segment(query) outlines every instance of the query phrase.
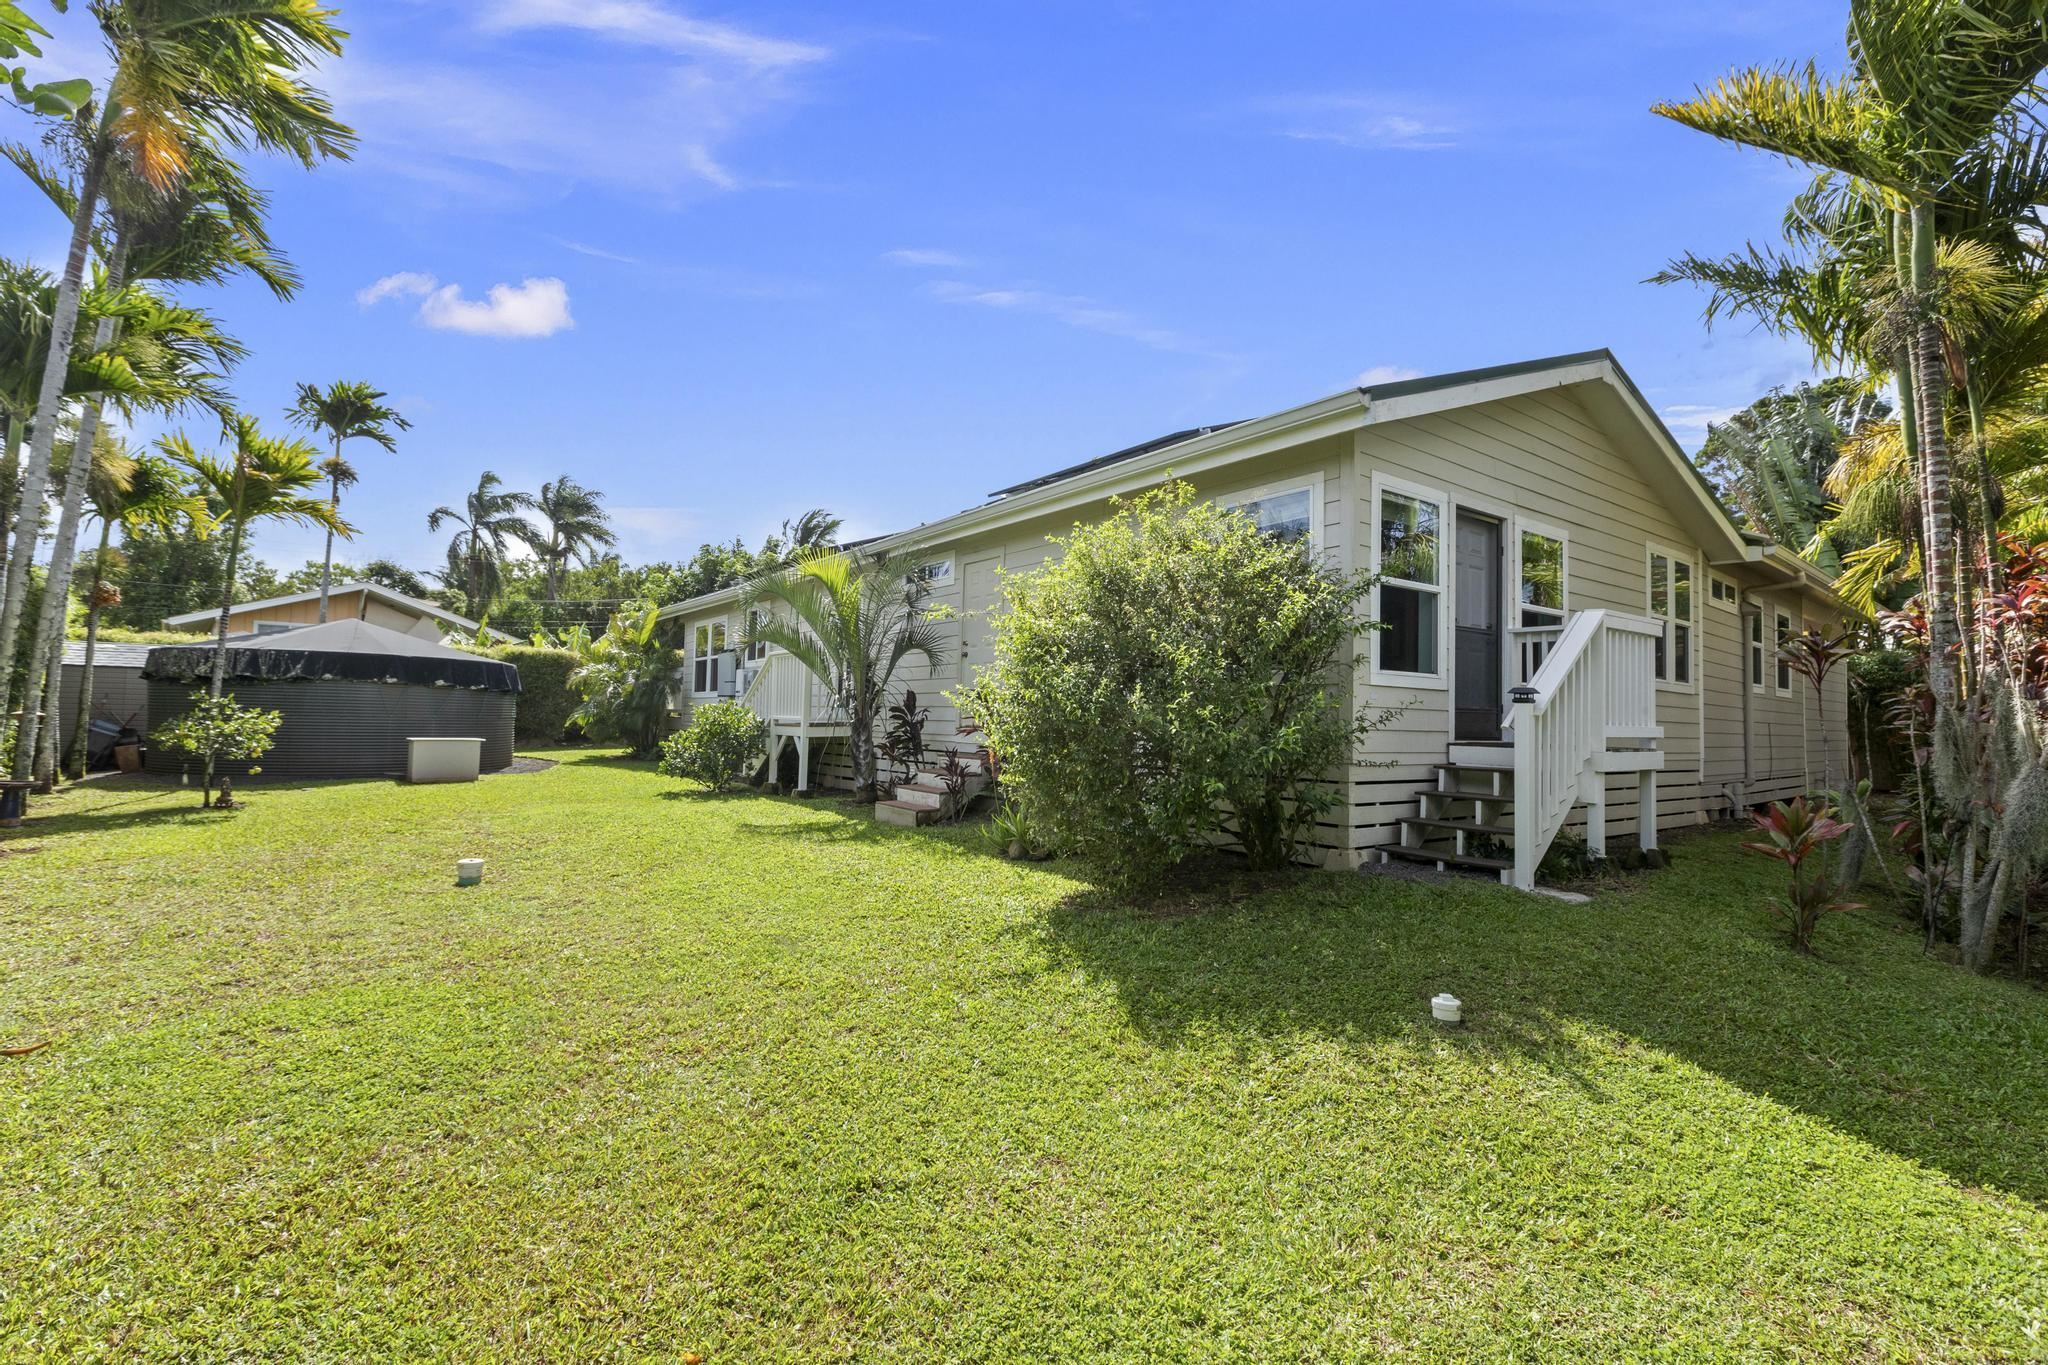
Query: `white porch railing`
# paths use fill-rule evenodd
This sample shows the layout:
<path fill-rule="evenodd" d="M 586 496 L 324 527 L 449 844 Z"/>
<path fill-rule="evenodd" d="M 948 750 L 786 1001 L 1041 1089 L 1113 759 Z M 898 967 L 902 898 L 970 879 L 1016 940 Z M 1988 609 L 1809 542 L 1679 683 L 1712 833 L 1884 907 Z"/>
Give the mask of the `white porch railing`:
<path fill-rule="evenodd" d="M 1604 852 L 1609 745 L 1614 741 L 1652 742 L 1662 737 L 1656 719 L 1654 648 L 1663 628 L 1654 620 L 1598 610 L 1574 614 L 1551 641 L 1542 642 L 1543 660 L 1525 684 L 1514 689 L 1509 714 L 1514 761 L 1512 885 L 1533 889 L 1537 865 L 1574 806 L 1583 802 L 1589 807 L 1588 845 Z M 1662 759 L 1621 754 L 1613 769 L 1642 773 L 1644 847 L 1655 846 L 1655 769 Z"/>
<path fill-rule="evenodd" d="M 1533 679 L 1563 635 L 1566 625 L 1562 622 L 1552 625 L 1510 628 L 1509 634 L 1515 663 L 1514 677 L 1518 682 L 1527 683 Z"/>
<path fill-rule="evenodd" d="M 774 730 L 844 724 L 847 718 L 813 674 L 794 656 L 776 649 L 760 661 L 740 699 Z"/>

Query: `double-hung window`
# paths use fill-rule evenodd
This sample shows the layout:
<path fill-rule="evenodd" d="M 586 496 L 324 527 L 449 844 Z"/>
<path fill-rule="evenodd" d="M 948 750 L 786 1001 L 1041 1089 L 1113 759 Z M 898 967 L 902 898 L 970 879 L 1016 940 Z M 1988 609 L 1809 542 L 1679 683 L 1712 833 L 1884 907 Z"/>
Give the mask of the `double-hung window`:
<path fill-rule="evenodd" d="M 1526 628 L 1556 626 L 1564 623 L 1566 604 L 1566 544 L 1562 536 L 1525 526 L 1519 531 L 1519 625 Z"/>
<path fill-rule="evenodd" d="M 1764 621 L 1762 608 L 1760 607 L 1747 616 L 1750 663 L 1750 681 L 1753 691 L 1760 693 L 1764 691 L 1766 672 Z"/>
<path fill-rule="evenodd" d="M 1787 652 L 1794 637 L 1792 621 L 1787 613 L 1780 611 L 1775 614 L 1776 662 L 1775 688 L 1780 695 L 1789 694 L 1792 690 L 1792 665 Z"/>
<path fill-rule="evenodd" d="M 753 638 L 753 633 L 766 618 L 766 613 L 759 609 L 750 609 L 747 615 L 747 628 L 748 642 L 744 647 L 744 657 L 747 662 L 758 662 L 766 657 L 769 649 L 768 643 Z"/>
<path fill-rule="evenodd" d="M 1379 579 L 1374 672 L 1381 680 L 1421 682 L 1440 686 L 1444 670 L 1442 657 L 1443 571 L 1441 550 L 1444 500 L 1440 493 L 1376 478 L 1374 488 L 1374 542 Z"/>
<path fill-rule="evenodd" d="M 719 685 L 719 656 L 726 648 L 726 627 L 723 621 L 696 626 L 694 634 L 693 655 L 693 692 L 699 695 L 709 695 L 717 692 Z"/>
<path fill-rule="evenodd" d="M 1693 593 L 1694 567 L 1690 559 L 1653 545 L 1648 552 L 1648 613 L 1664 627 L 1654 647 L 1655 678 L 1661 683 L 1686 688 L 1692 687 L 1692 642 L 1694 623 Z"/>

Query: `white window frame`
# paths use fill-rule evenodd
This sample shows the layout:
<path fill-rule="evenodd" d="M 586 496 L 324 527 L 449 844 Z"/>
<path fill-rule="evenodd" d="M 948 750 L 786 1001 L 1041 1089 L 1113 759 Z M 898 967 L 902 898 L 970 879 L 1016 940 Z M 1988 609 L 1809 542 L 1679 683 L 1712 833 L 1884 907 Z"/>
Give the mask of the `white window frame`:
<path fill-rule="evenodd" d="M 949 553 L 923 562 L 913 570 L 913 577 L 921 579 L 925 592 L 934 594 L 949 590 L 955 583 L 955 558 Z"/>
<path fill-rule="evenodd" d="M 1792 696 L 1796 689 L 1795 677 L 1790 663 L 1783 656 L 1786 648 L 1799 632 L 1802 626 L 1790 608 L 1774 607 L 1772 639 L 1775 643 L 1775 648 L 1768 661 L 1773 668 L 1772 687 L 1774 695 L 1781 697 Z"/>
<path fill-rule="evenodd" d="M 1570 614 L 1570 537 L 1566 530 L 1518 514 L 1511 519 L 1510 528 L 1514 538 L 1511 560 L 1512 597 L 1508 605 L 1514 619 L 1506 623 L 1507 630 L 1521 628 L 1521 615 L 1524 605 L 1519 597 L 1523 583 L 1522 536 L 1526 532 L 1557 541 L 1561 547 L 1561 601 L 1559 627 L 1568 622 Z M 1535 608 L 1546 612 L 1551 608 Z"/>
<path fill-rule="evenodd" d="M 744 662 L 758 662 L 766 658 L 772 647 L 765 641 L 739 645 L 741 657 Z M 757 619 L 764 620 L 768 619 L 772 613 L 765 607 L 752 608 L 747 612 L 742 634 L 743 638 L 752 633 Z"/>
<path fill-rule="evenodd" d="M 719 682 L 716 658 L 729 650 L 730 631 L 728 617 L 703 618 L 691 623 L 691 694 L 693 698 L 717 697 Z M 710 673 L 711 685 L 707 691 L 698 689 L 699 663 L 706 660 L 712 661 Z M 704 638 L 704 649 L 700 652 L 699 637 L 701 631 Z"/>
<path fill-rule="evenodd" d="M 1434 585 L 1391 579 L 1393 586 L 1433 594 L 1437 597 L 1436 673 L 1418 673 L 1384 669 L 1379 666 L 1379 643 L 1384 631 L 1372 631 L 1368 640 L 1368 677 L 1372 684 L 1447 691 L 1451 686 L 1448 652 L 1451 602 L 1446 561 L 1446 537 L 1455 517 L 1452 501 L 1444 491 L 1376 472 L 1371 481 L 1367 547 L 1369 570 L 1377 579 L 1381 564 L 1381 522 L 1383 495 L 1391 492 L 1434 504 L 1439 512 L 1437 569 L 1439 581 Z M 1371 608 L 1374 621 L 1381 620 L 1380 584 L 1375 583 Z"/>
<path fill-rule="evenodd" d="M 1767 651 L 1765 614 L 1775 609 L 1767 602 L 1757 598 L 1754 611 L 1743 613 L 1746 679 L 1753 693 L 1762 695 L 1766 693 L 1770 676 L 1770 661 Z"/>
<path fill-rule="evenodd" d="M 1320 555 L 1324 548 L 1324 479 L 1321 471 L 1313 471 L 1298 477 L 1276 480 L 1246 488 L 1235 489 L 1217 496 L 1213 500 L 1217 506 L 1230 511 L 1249 503 L 1289 493 L 1307 491 L 1310 501 L 1308 545 L 1312 554 Z"/>
<path fill-rule="evenodd" d="M 1700 670 L 1700 627 L 1698 607 L 1701 586 L 1700 557 L 1695 553 L 1652 542 L 1645 546 L 1645 616 L 1663 624 L 1666 673 L 1671 672 L 1677 658 L 1675 626 L 1682 624 L 1688 629 L 1688 676 L 1683 682 L 1661 677 L 1656 679 L 1657 689 L 1690 694 L 1697 689 Z M 1674 569 L 1681 563 L 1687 568 L 1690 585 L 1688 614 L 1683 620 L 1673 615 L 1658 616 L 1654 608 L 1654 558 L 1662 556 L 1672 569 L 1667 588 L 1671 607 L 1675 610 L 1677 576 Z"/>
<path fill-rule="evenodd" d="M 1710 573 L 1709 578 L 1710 587 L 1708 600 L 1729 610 L 1740 610 L 1740 590 L 1733 581 Z M 1716 586 L 1726 590 L 1725 597 L 1715 591 Z"/>

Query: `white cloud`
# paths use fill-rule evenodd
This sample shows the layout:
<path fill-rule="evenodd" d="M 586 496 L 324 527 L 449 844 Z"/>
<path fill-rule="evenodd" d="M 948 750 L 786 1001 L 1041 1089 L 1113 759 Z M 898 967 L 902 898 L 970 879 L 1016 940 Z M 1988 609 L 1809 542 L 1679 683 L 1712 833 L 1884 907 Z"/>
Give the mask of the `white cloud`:
<path fill-rule="evenodd" d="M 399 272 L 383 277 L 357 293 L 358 305 L 367 308 L 388 298 L 406 296 L 422 296 L 432 292 L 438 282 L 432 275 L 416 272 Z"/>
<path fill-rule="evenodd" d="M 923 268 L 961 268 L 968 264 L 965 258 L 951 251 L 932 248 L 900 248 L 883 253 L 882 259 L 893 264 Z"/>
<path fill-rule="evenodd" d="M 1378 94 L 1320 94 L 1282 97 L 1258 102 L 1259 111 L 1274 121 L 1273 132 L 1288 139 L 1328 143 L 1354 149 L 1421 151 L 1448 149 L 1455 146 L 1456 126 L 1418 101 L 1405 101 Z"/>
<path fill-rule="evenodd" d="M 802 98 L 801 76 L 832 55 L 826 48 L 693 19 L 649 0 L 471 0 L 474 23 L 486 36 L 540 30 L 586 34 L 591 43 L 556 43 L 544 59 L 519 49 L 489 50 L 489 60 L 444 63 L 380 58 L 377 52 L 359 50 L 322 72 L 338 109 L 363 137 L 361 163 L 441 186 L 469 200 L 493 191 L 514 196 L 557 195 L 578 184 L 598 184 L 676 199 L 693 192 L 736 190 L 751 181 L 728 164 L 728 151 L 773 121 Z"/>
<path fill-rule="evenodd" d="M 360 305 L 367 307 L 392 297 L 420 297 L 417 320 L 430 328 L 503 338 L 540 338 L 574 327 L 565 282 L 553 277 L 525 278 L 518 286 L 501 283 L 490 286 L 483 301 L 466 298 L 460 284 L 441 285 L 434 276 L 417 272 L 402 272 L 382 278 L 357 294 Z"/>
<path fill-rule="evenodd" d="M 1661 409 L 1659 415 L 1675 436 L 1704 438 L 1709 426 L 1723 424 L 1742 410 L 1739 406 L 1729 407 L 1701 404 L 1674 404 Z"/>
<path fill-rule="evenodd" d="M 824 48 L 806 43 L 765 37 L 719 23 L 694 19 L 648 0 L 494 0 L 479 21 L 486 31 L 537 28 L 568 28 L 594 33 L 622 42 L 653 47 L 681 55 L 722 58 L 764 68 L 791 66 L 820 61 L 830 54 Z"/>
<path fill-rule="evenodd" d="M 1420 378 L 1424 372 L 1414 368 L 1392 365 L 1375 365 L 1361 371 L 1356 378 L 1357 387 L 1365 387 Z"/>
<path fill-rule="evenodd" d="M 1032 288 L 991 288 L 945 279 L 926 286 L 928 294 L 942 301 L 1049 317 L 1068 326 L 1133 341 L 1153 349 L 1186 354 L 1214 356 L 1213 350 L 1173 330 L 1155 326 L 1125 311 L 1105 306 L 1083 296 L 1058 294 Z"/>

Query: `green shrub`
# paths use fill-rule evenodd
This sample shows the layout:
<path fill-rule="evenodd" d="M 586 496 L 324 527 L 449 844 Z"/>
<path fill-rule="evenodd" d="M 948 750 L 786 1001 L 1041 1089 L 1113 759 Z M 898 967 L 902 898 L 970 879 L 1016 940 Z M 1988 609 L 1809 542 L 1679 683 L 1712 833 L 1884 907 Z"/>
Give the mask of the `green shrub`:
<path fill-rule="evenodd" d="M 518 667 L 521 686 L 515 717 L 515 735 L 518 742 L 530 744 L 555 744 L 570 736 L 570 717 L 583 700 L 570 684 L 570 677 L 579 665 L 579 658 L 570 651 L 522 645 L 505 645 L 488 650 L 488 657 Z"/>
<path fill-rule="evenodd" d="M 184 753 L 203 764 L 202 807 L 213 806 L 216 767 L 223 762 L 242 762 L 259 758 L 272 747 L 274 733 L 283 719 L 281 712 L 242 706 L 229 694 L 216 698 L 203 691 L 194 692 L 189 708 L 175 719 L 156 728 L 151 739 L 165 750 Z M 226 795 L 226 782 L 223 778 L 221 806 L 231 804 Z M 251 767 L 251 776 L 260 771 Z"/>
<path fill-rule="evenodd" d="M 644 758 L 654 756 L 668 727 L 670 692 L 681 666 L 681 656 L 667 638 L 658 606 L 633 603 L 613 615 L 604 634 L 594 641 L 569 679 L 582 700 L 571 718 L 593 739 L 623 739 L 631 757 Z"/>
<path fill-rule="evenodd" d="M 696 780 L 716 790 L 737 782 L 766 751 L 767 726 L 752 710 L 735 700 L 720 700 L 696 707 L 690 724 L 662 742 L 659 771 L 667 776 Z"/>
<path fill-rule="evenodd" d="M 1312 836 L 1317 818 L 1343 799 L 1324 776 L 1354 759 L 1358 744 L 1387 717 L 1356 714 L 1343 650 L 1361 628 L 1355 609 L 1371 580 L 1337 571 L 1296 545 L 1263 533 L 1248 516 L 1196 500 L 1187 485 L 1176 484 L 1115 507 L 1109 519 L 1056 540 L 1065 553 L 1040 571 L 1006 581 L 1007 611 L 995 618 L 993 663 L 957 698 L 1001 760 L 1005 786 L 1019 792 L 1044 843 L 1080 855 L 1122 886 L 1141 885 L 1221 836 L 1264 870 L 1292 861 Z"/>

